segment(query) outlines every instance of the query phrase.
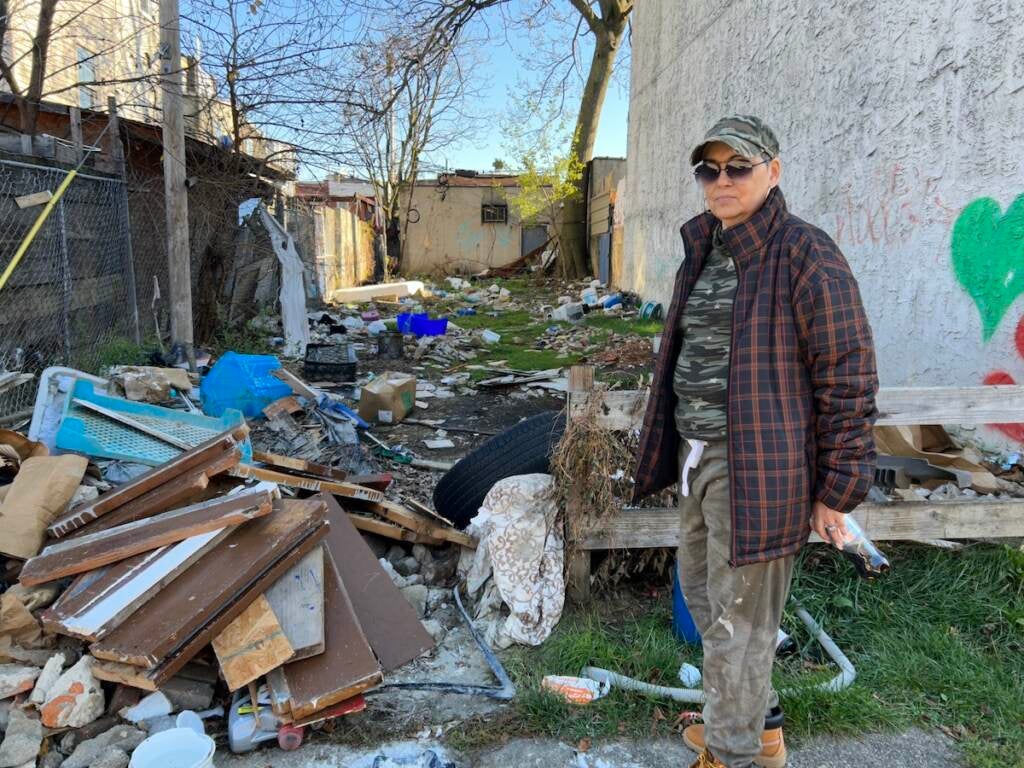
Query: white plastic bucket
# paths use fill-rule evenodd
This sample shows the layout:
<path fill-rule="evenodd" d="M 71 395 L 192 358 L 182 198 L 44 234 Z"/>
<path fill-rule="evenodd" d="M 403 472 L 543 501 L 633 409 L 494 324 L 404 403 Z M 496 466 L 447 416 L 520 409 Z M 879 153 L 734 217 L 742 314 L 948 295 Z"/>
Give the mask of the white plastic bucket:
<path fill-rule="evenodd" d="M 136 748 L 131 757 L 129 768 L 212 768 L 215 743 L 209 736 L 199 734 L 190 728 L 179 727 L 161 732 L 147 738 Z"/>

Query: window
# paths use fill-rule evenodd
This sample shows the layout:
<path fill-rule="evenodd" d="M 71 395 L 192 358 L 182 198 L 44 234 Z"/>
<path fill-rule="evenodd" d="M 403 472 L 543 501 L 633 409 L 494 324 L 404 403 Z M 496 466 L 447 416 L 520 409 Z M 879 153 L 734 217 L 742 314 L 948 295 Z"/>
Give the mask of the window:
<path fill-rule="evenodd" d="M 94 63 L 95 64 L 94 54 L 80 46 L 77 50 L 77 77 L 79 85 L 79 105 L 82 108 L 90 109 L 97 105 L 97 94 L 93 85 L 96 80 Z"/>
<path fill-rule="evenodd" d="M 481 211 L 481 219 L 482 223 L 508 223 L 508 208 L 507 204 L 499 204 L 483 203 Z"/>

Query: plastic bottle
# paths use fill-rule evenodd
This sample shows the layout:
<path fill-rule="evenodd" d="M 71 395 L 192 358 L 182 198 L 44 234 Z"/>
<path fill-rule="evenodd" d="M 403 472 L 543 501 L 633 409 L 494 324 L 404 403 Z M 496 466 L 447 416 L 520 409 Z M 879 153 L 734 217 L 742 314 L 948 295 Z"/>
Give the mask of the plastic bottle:
<path fill-rule="evenodd" d="M 581 292 L 581 298 L 583 302 L 589 306 L 596 305 L 598 302 L 598 294 L 596 288 L 592 287 L 588 287 Z"/>

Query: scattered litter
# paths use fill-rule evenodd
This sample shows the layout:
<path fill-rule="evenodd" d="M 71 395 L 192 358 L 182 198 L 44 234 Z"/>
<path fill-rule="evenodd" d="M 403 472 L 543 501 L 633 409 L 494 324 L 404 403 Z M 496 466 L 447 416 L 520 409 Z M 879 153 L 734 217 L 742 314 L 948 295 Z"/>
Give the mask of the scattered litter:
<path fill-rule="evenodd" d="M 610 684 L 579 677 L 548 675 L 541 680 L 541 688 L 558 696 L 569 703 L 579 705 L 586 705 L 606 696 L 611 688 Z"/>

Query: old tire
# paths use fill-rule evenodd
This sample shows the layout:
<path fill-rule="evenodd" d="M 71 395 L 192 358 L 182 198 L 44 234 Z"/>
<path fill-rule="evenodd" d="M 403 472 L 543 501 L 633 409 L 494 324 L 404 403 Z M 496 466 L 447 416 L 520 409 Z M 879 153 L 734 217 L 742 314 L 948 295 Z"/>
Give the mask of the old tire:
<path fill-rule="evenodd" d="M 565 430 L 565 417 L 562 412 L 550 411 L 525 419 L 508 430 L 489 439 L 461 460 L 443 476 L 434 491 L 434 506 L 438 513 L 452 521 L 458 529 L 464 529 L 477 513 L 486 495 L 498 480 L 517 475 L 548 472 L 551 453 Z"/>

